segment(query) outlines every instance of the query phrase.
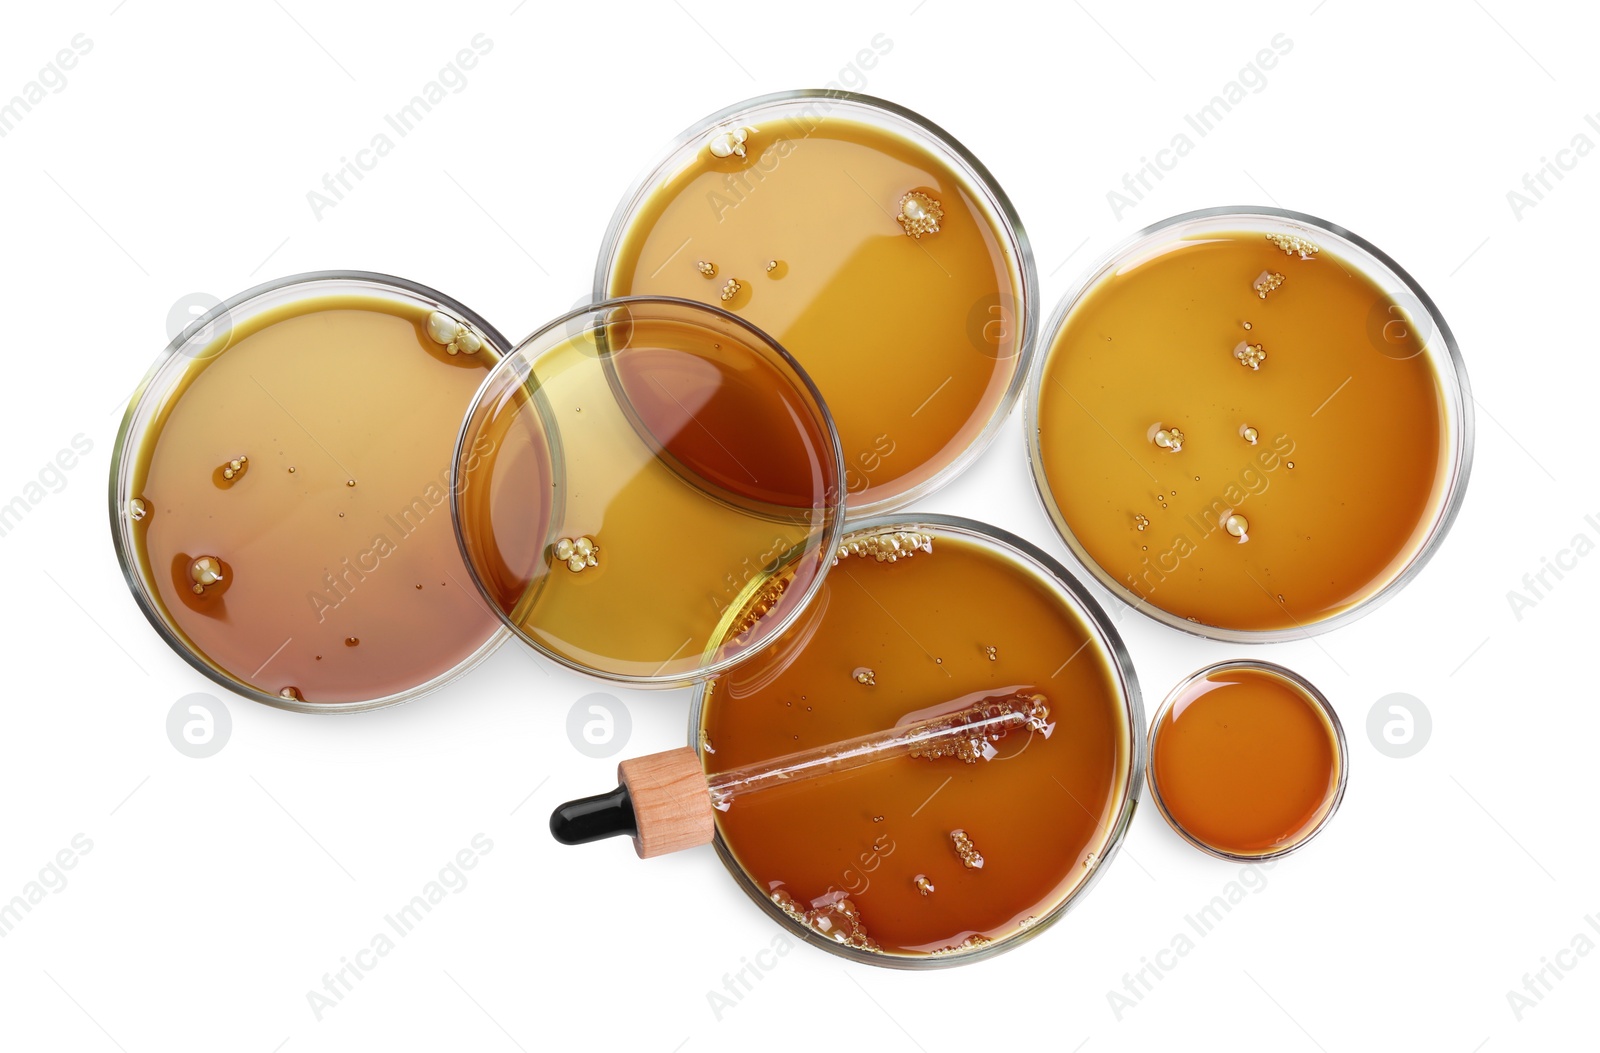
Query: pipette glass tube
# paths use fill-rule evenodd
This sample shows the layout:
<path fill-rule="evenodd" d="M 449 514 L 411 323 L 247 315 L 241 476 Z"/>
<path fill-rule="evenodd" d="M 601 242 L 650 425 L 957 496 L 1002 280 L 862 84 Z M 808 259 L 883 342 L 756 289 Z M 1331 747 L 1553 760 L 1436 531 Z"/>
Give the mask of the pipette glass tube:
<path fill-rule="evenodd" d="M 987 700 L 955 712 L 732 769 L 712 776 L 707 783 L 714 808 L 725 812 L 736 799 L 778 785 L 790 785 L 821 776 L 846 773 L 862 766 L 901 756 L 928 759 L 956 757 L 968 763 L 991 759 L 997 752 L 993 745 L 1010 733 L 1027 727 L 1048 737 L 1055 726 L 1049 722 L 1049 708 L 1044 695 L 1034 694 Z"/>

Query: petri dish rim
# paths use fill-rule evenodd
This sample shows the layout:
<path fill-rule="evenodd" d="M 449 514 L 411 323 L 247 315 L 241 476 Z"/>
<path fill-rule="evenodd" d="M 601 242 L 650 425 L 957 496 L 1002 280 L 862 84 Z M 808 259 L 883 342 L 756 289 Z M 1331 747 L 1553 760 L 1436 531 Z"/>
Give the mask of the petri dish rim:
<path fill-rule="evenodd" d="M 1094 870 L 1033 925 L 975 949 L 959 953 L 915 956 L 871 952 L 835 942 L 806 928 L 784 913 L 744 870 L 717 828 L 712 844 L 732 878 L 760 910 L 801 941 L 857 963 L 901 970 L 952 968 L 991 958 L 1027 943 L 1064 917 L 1099 881 L 1122 846 L 1132 824 L 1144 788 L 1149 753 L 1142 697 L 1133 663 L 1106 610 L 1058 560 L 1030 542 L 1002 528 L 973 519 L 938 514 L 912 515 L 901 513 L 878 516 L 850 523 L 846 538 L 897 529 L 955 536 L 995 549 L 1009 557 L 1030 564 L 1062 592 L 1100 646 L 1112 669 L 1127 728 L 1129 760 L 1119 807 Z M 688 743 L 704 764 L 699 733 L 703 709 L 708 695 L 708 681 L 698 685 L 691 701 L 688 725 Z"/>
<path fill-rule="evenodd" d="M 1177 214 L 1144 227 L 1106 252 L 1082 273 L 1057 306 L 1039 337 L 1040 350 L 1034 356 L 1024 409 L 1027 456 L 1036 495 L 1046 515 L 1075 563 L 1100 587 L 1119 602 L 1165 626 L 1197 637 L 1237 644 L 1271 643 L 1313 637 L 1353 622 L 1389 600 L 1416 577 L 1435 554 L 1461 511 L 1474 455 L 1475 427 L 1470 381 L 1455 336 L 1431 297 L 1407 271 L 1371 242 L 1336 224 L 1301 212 L 1270 206 L 1219 206 Z M 1424 313 L 1432 333 L 1425 346 L 1442 389 L 1446 455 L 1450 465 L 1445 490 L 1426 535 L 1404 567 L 1374 593 L 1326 618 L 1292 627 L 1246 630 L 1191 622 L 1141 598 L 1105 571 L 1079 543 L 1057 505 L 1044 469 L 1040 443 L 1040 406 L 1045 372 L 1057 339 L 1078 303 L 1115 268 L 1137 250 L 1167 239 L 1239 231 L 1271 230 L 1317 238 L 1390 295 L 1401 291 Z"/>
<path fill-rule="evenodd" d="M 402 277 L 361 270 L 323 270 L 293 274 L 254 286 L 219 302 L 170 341 L 132 392 L 115 438 L 109 474 L 108 509 L 113 542 L 121 572 L 143 614 L 166 644 L 197 670 L 222 687 L 251 700 L 289 711 L 329 714 L 367 711 L 411 701 L 447 685 L 481 663 L 510 637 L 503 627 L 492 631 L 475 651 L 444 673 L 407 690 L 366 700 L 338 703 L 316 703 L 265 692 L 234 677 L 205 660 L 165 616 L 164 607 L 143 579 L 129 513 L 130 486 L 153 401 L 166 393 L 163 383 L 181 379 L 191 347 L 207 348 L 220 337 L 231 337 L 234 318 L 296 300 L 349 292 L 391 297 L 440 310 L 470 324 L 484 339 L 484 349 L 499 359 L 510 345 L 506 338 L 475 311 L 434 289 Z"/>
<path fill-rule="evenodd" d="M 1345 795 L 1348 781 L 1348 745 L 1341 721 L 1324 694 L 1300 674 L 1274 663 L 1252 660 L 1229 660 L 1211 664 L 1186 677 L 1171 690 L 1151 720 L 1148 737 L 1150 763 L 1146 765 L 1146 777 L 1151 798 L 1159 812 L 1170 827 L 1191 845 L 1212 856 L 1233 862 L 1258 863 L 1280 859 L 1297 851 L 1322 832 L 1337 812 Z M 1339 770 L 1337 785 L 1325 812 L 1309 832 L 1289 845 L 1269 852 L 1253 854 L 1231 852 L 1202 840 L 1191 833 L 1172 816 L 1161 793 L 1155 774 L 1154 756 L 1161 723 L 1177 700 L 1193 684 L 1214 674 L 1236 670 L 1264 672 L 1282 679 L 1304 696 L 1324 720 L 1334 744 L 1334 758 Z"/>
<path fill-rule="evenodd" d="M 888 117 L 891 130 L 903 133 L 906 126 L 927 140 L 919 145 L 935 148 L 977 194 L 999 225 L 996 235 L 1008 244 L 1021 324 L 1012 377 L 985 425 L 966 448 L 922 482 L 869 504 L 846 505 L 845 518 L 853 523 L 901 509 L 941 489 L 963 473 L 991 445 L 1021 397 L 1037 355 L 1040 295 L 1037 269 L 1030 240 L 1014 205 L 990 170 L 949 132 L 915 111 L 874 96 L 837 89 L 794 89 L 747 98 L 707 115 L 672 138 L 656 158 L 629 186 L 607 226 L 597 259 L 592 294 L 597 302 L 610 296 L 610 281 L 628 225 L 651 190 L 659 184 L 669 164 L 687 146 L 700 142 L 715 127 L 746 120 L 756 113 L 806 103 L 846 107 L 864 117 Z"/>

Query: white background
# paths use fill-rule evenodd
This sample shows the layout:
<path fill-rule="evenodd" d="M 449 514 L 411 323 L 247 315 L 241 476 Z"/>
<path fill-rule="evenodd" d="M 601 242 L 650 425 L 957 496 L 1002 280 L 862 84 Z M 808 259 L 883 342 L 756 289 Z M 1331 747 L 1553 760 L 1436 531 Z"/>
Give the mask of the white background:
<path fill-rule="evenodd" d="M 0 943 L 0 1045 L 13 1049 L 290 1051 L 377 1048 L 682 1050 L 876 1045 L 884 1049 L 1321 1049 L 1534 1050 L 1594 1048 L 1600 951 L 1581 958 L 1519 1022 L 1506 996 L 1600 917 L 1600 853 L 1592 836 L 1597 718 L 1592 670 L 1600 557 L 1586 557 L 1519 619 L 1506 595 L 1582 534 L 1599 541 L 1593 248 L 1600 156 L 1581 156 L 1541 202 L 1516 212 L 1506 194 L 1581 133 L 1600 145 L 1591 14 L 1502 0 L 1429 5 L 1303 0 L 1288 4 L 1131 6 L 1100 0 L 1025 8 L 937 0 L 821 5 L 468 3 L 364 5 L 262 0 L 233 4 L 101 0 L 97 4 L 7 5 L 0 37 L 0 100 L 21 88 L 80 32 L 93 49 L 0 143 L 6 376 L 0 502 L 17 495 L 80 432 L 94 449 L 1 543 L 7 674 L 0 752 L 0 900 L 10 899 L 81 832 L 94 847 Z M 358 267 L 404 275 L 458 296 L 515 338 L 585 294 L 602 232 L 621 193 L 673 135 L 716 108 L 757 93 L 838 82 L 905 104 L 947 128 L 993 168 L 1034 241 L 1047 311 L 1100 253 L 1138 227 L 1198 206 L 1273 202 L 1345 224 L 1395 256 L 1430 291 L 1459 337 L 1477 400 L 1477 452 L 1464 513 L 1439 555 L 1404 593 L 1360 622 L 1318 640 L 1251 650 L 1194 640 L 1118 611 L 1149 705 L 1195 667 L 1248 652 L 1301 670 L 1332 697 L 1350 736 L 1353 775 L 1343 809 L 1318 841 L 1283 863 L 1119 1021 L 1106 997 L 1241 871 L 1185 847 L 1147 806 L 1103 881 L 1064 922 L 1017 951 L 969 968 L 912 974 L 856 967 L 798 946 L 718 1018 L 706 997 L 782 931 L 746 900 L 709 849 L 642 863 L 624 840 L 566 850 L 545 829 L 554 803 L 612 786 L 614 761 L 584 757 L 566 733 L 573 703 L 603 688 L 508 646 L 468 679 L 411 706 L 339 719 L 284 713 L 227 696 L 233 736 L 214 758 L 191 760 L 167 741 L 167 710 L 191 691 L 225 695 L 162 645 L 128 596 L 107 537 L 105 479 L 124 399 L 166 341 L 168 310 L 197 291 L 220 297 L 297 270 Z M 990 519 L 1065 556 L 1036 503 L 1017 415 L 966 476 L 918 507 Z M 319 1021 L 306 997 L 480 831 L 494 843 L 469 880 Z M 345 200 L 316 218 L 305 197 L 480 32 L 493 51 Z M 1293 50 L 1144 200 L 1117 217 L 1106 196 L 1281 32 Z M 1367 738 L 1368 710 L 1394 691 L 1417 696 L 1433 715 L 1432 739 L 1411 759 L 1386 758 Z M 682 744 L 689 694 L 610 691 L 632 715 L 626 756 Z M 893 46 L 871 71 L 847 68 L 880 32 Z"/>

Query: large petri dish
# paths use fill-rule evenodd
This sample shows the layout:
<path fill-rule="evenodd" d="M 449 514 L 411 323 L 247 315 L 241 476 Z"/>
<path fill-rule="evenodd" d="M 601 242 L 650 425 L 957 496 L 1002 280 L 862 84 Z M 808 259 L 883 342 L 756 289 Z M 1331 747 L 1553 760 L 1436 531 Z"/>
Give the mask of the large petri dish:
<path fill-rule="evenodd" d="M 726 308 L 771 334 L 800 361 L 825 396 L 840 433 L 851 517 L 860 518 L 905 505 L 949 482 L 985 449 L 1022 390 L 1033 346 L 1037 282 L 1029 244 L 1013 207 L 989 171 L 946 132 L 922 117 L 888 102 L 841 91 L 794 91 L 747 100 L 710 115 L 679 136 L 624 197 L 606 236 L 595 275 L 595 297 L 664 293 Z"/>
<path fill-rule="evenodd" d="M 797 622 L 732 671 L 701 687 L 690 727 L 707 776 L 1003 699 L 1043 695 L 1051 731 L 1016 731 L 958 755 L 894 756 L 854 770 L 739 797 L 717 815 L 716 847 L 735 878 L 762 909 L 803 940 L 859 962 L 892 967 L 934 967 L 978 960 L 1016 945 L 1057 921 L 1101 876 L 1127 830 L 1142 786 L 1144 723 L 1136 679 L 1110 621 L 1061 566 L 1029 544 L 999 529 L 969 520 L 931 516 L 877 519 L 851 528 L 817 597 Z"/>
<path fill-rule="evenodd" d="M 1230 642 L 1270 642 L 1327 631 L 1361 616 L 1411 581 L 1444 538 L 1462 503 L 1472 455 L 1472 399 L 1456 342 L 1436 307 L 1412 278 L 1372 244 L 1329 222 L 1274 208 L 1219 208 L 1180 215 L 1146 229 L 1096 263 L 1050 322 L 1032 380 L 1027 421 L 1030 460 L 1041 501 L 1071 553 L 1104 588 L 1140 612 L 1176 629 Z"/>
<path fill-rule="evenodd" d="M 236 295 L 190 325 L 163 353 L 132 398 L 118 436 L 110 479 L 110 521 L 119 560 L 135 599 L 163 639 L 201 672 L 241 695 L 278 707 L 319 712 L 366 709 L 412 699 L 453 679 L 490 653 L 506 636 L 494 613 L 481 601 L 455 545 L 448 495 L 454 442 L 462 414 L 509 342 L 458 301 L 404 279 L 363 272 L 321 272 L 285 278 Z"/>

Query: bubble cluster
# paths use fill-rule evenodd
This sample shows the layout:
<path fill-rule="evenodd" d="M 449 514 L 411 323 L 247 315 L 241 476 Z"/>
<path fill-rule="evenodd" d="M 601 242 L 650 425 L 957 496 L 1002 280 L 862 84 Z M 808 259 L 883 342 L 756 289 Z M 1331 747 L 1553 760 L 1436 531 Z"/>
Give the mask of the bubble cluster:
<path fill-rule="evenodd" d="M 771 576 L 761 585 L 747 603 L 743 615 L 729 635 L 733 637 L 742 637 L 757 625 L 760 619 L 772 611 L 777 605 L 793 577 L 793 570 Z"/>
<path fill-rule="evenodd" d="M 598 565 L 599 546 L 589 536 L 581 536 L 574 539 L 564 537 L 557 540 L 553 547 L 553 553 L 557 561 L 566 563 L 570 571 L 576 573 Z"/>
<path fill-rule="evenodd" d="M 700 260 L 696 262 L 697 270 L 707 279 L 713 278 L 717 273 L 717 266 L 712 262 L 704 260 Z"/>
<path fill-rule="evenodd" d="M 871 668 L 861 667 L 854 671 L 852 675 L 854 680 L 860 684 L 868 686 L 875 686 L 876 682 L 875 673 Z"/>
<path fill-rule="evenodd" d="M 708 141 L 707 146 L 710 153 L 717 158 L 726 158 L 730 156 L 745 157 L 747 152 L 745 144 L 748 140 L 749 130 L 743 127 L 720 130 L 713 134 Z"/>
<path fill-rule="evenodd" d="M 1044 696 L 1036 694 L 1015 696 L 981 703 L 943 718 L 934 725 L 941 733 L 946 730 L 970 729 L 963 734 L 953 734 L 916 743 L 910 749 L 908 757 L 924 759 L 956 758 L 967 764 L 993 759 L 998 753 L 993 744 L 1005 738 L 1010 729 L 1005 725 L 991 724 L 984 728 L 971 729 L 973 723 L 1013 714 L 1025 715 L 1028 729 L 1043 732 L 1047 738 L 1053 731 L 1048 703 Z"/>
<path fill-rule="evenodd" d="M 1176 427 L 1167 428 L 1158 423 L 1150 428 L 1150 439 L 1157 446 L 1175 453 L 1182 450 L 1185 439 L 1184 433 Z"/>
<path fill-rule="evenodd" d="M 986 646 L 984 649 L 988 660 L 992 662 L 997 661 L 997 647 L 993 646 Z"/>
<path fill-rule="evenodd" d="M 959 829 L 952 831 L 950 835 L 953 847 L 967 869 L 981 869 L 984 865 L 984 859 L 975 846 L 973 842 L 964 830 Z"/>
<path fill-rule="evenodd" d="M 1136 529 L 1141 532 L 1147 530 L 1150 525 L 1150 521 L 1148 517 L 1142 514 L 1136 514 L 1134 517 L 1134 524 Z"/>
<path fill-rule="evenodd" d="M 925 897 L 936 891 L 935 887 L 931 881 L 923 874 L 917 874 L 913 880 L 914 886 L 921 895 Z"/>
<path fill-rule="evenodd" d="M 1301 259 L 1308 259 L 1320 252 L 1320 246 L 1309 240 L 1298 236 L 1279 233 L 1272 233 L 1265 236 L 1267 240 L 1279 248 L 1287 255 L 1293 255 L 1298 254 Z"/>
<path fill-rule="evenodd" d="M 929 534 L 911 531 L 897 531 L 846 540 L 840 547 L 833 561 L 836 566 L 840 560 L 851 557 L 870 557 L 879 562 L 892 563 L 903 557 L 908 558 L 919 551 L 931 554 L 933 538 Z"/>
<path fill-rule="evenodd" d="M 222 479 L 228 482 L 235 481 L 248 470 L 248 457 L 242 455 L 232 459 L 219 467 L 218 471 Z"/>
<path fill-rule="evenodd" d="M 742 284 L 735 279 L 729 278 L 721 290 L 720 295 L 721 300 L 726 301 L 733 299 L 743 288 Z"/>
<path fill-rule="evenodd" d="M 929 953 L 932 956 L 962 953 L 987 945 L 993 941 L 989 938 L 980 934 L 973 934 L 958 944 L 938 949 Z"/>
<path fill-rule="evenodd" d="M 460 354 L 475 354 L 483 347 L 481 339 L 467 326 L 441 311 L 434 311 L 427 317 L 426 326 L 429 337 L 439 344 L 444 345 L 447 354 L 454 356 Z"/>
<path fill-rule="evenodd" d="M 895 217 L 907 235 L 919 240 L 923 235 L 937 233 L 944 213 L 939 202 L 927 195 L 918 191 L 909 191 L 901 197 L 898 215 Z"/>
<path fill-rule="evenodd" d="M 1259 370 L 1262 363 L 1267 356 L 1261 343 L 1252 344 L 1241 341 L 1234 351 L 1235 358 L 1243 365 L 1252 370 Z"/>
<path fill-rule="evenodd" d="M 858 909 L 849 898 L 840 898 L 817 906 L 814 900 L 812 909 L 803 909 L 787 890 L 779 888 L 771 893 L 772 902 L 787 915 L 819 934 L 835 942 L 867 951 L 880 951 L 880 946 L 867 934 Z"/>
<path fill-rule="evenodd" d="M 1273 292 L 1283 284 L 1285 277 L 1282 273 L 1263 271 L 1254 282 L 1252 287 L 1260 299 L 1266 299 L 1269 293 Z M 1246 328 L 1250 328 L 1247 323 Z"/>
<path fill-rule="evenodd" d="M 223 568 L 220 560 L 212 556 L 200 556 L 192 561 L 189 570 L 193 591 L 197 595 L 202 594 L 210 587 L 223 581 Z"/>

